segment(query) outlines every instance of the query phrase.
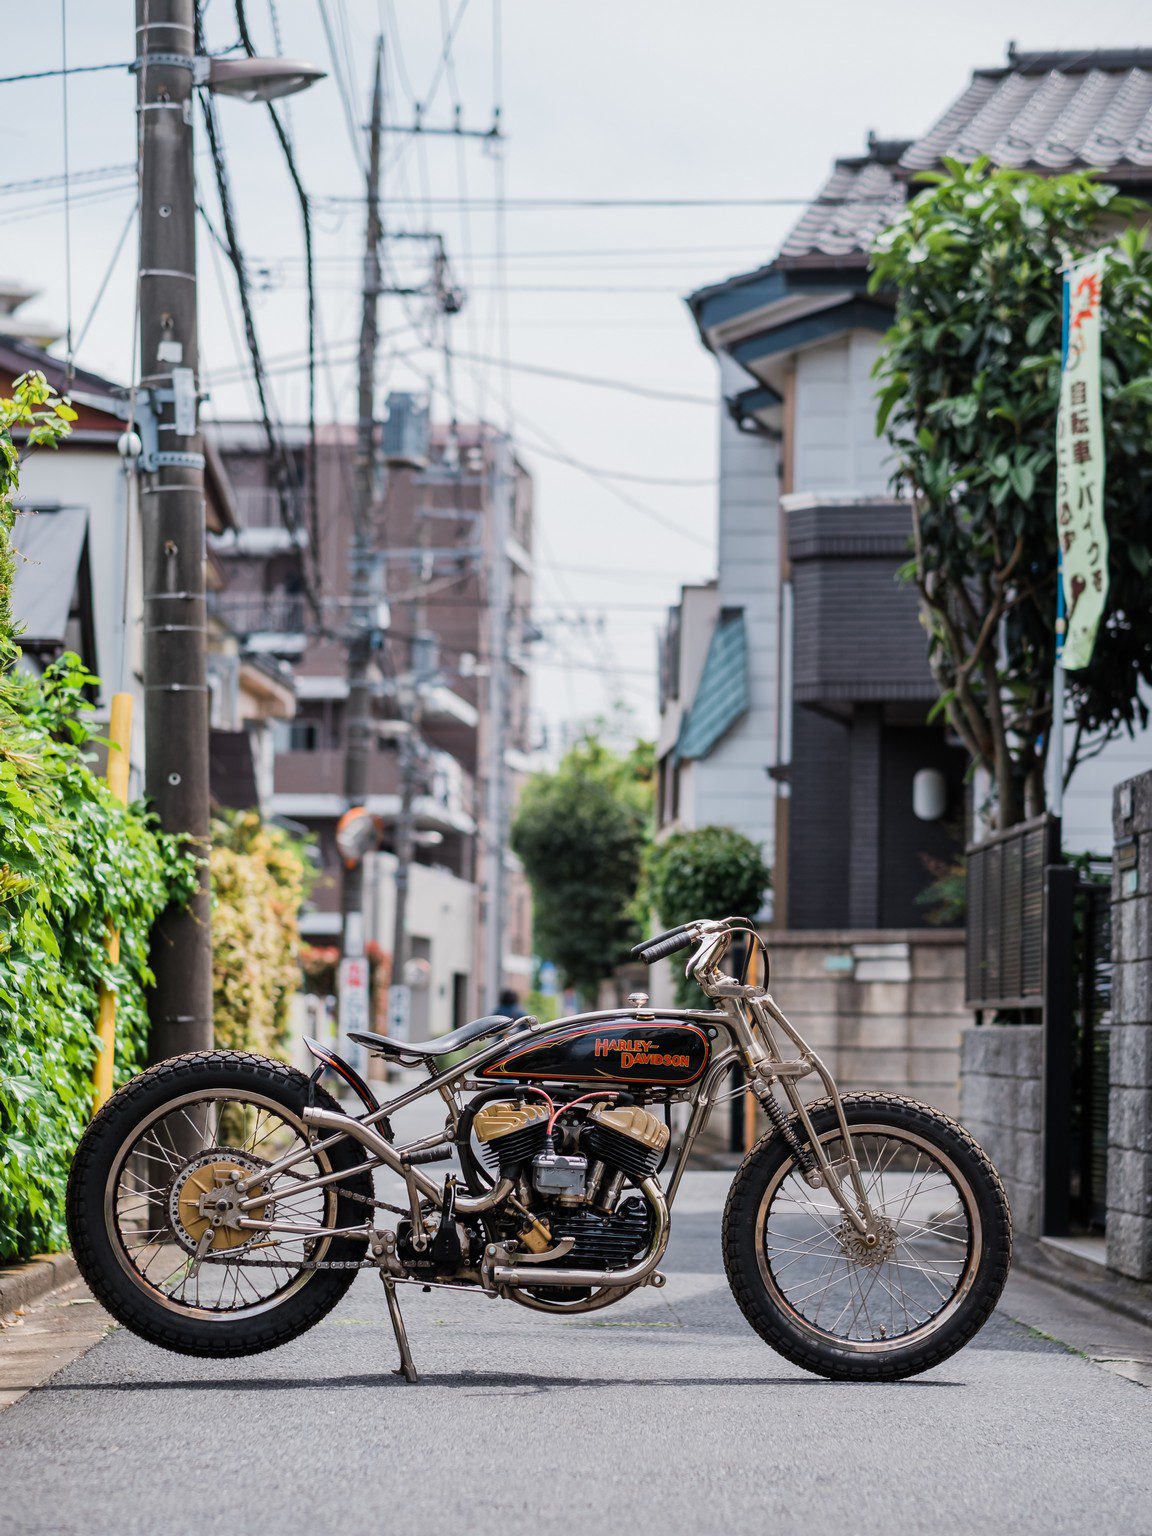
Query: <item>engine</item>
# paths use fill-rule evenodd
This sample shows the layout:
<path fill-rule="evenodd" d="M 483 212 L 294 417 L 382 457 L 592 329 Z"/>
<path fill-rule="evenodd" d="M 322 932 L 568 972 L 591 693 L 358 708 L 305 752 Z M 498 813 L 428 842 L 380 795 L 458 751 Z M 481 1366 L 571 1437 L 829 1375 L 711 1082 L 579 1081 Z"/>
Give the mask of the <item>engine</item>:
<path fill-rule="evenodd" d="M 531 1214 L 526 1221 L 522 1212 L 516 1235 L 526 1248 L 540 1253 L 568 1237 L 574 1244 L 558 1262 L 580 1268 L 613 1269 L 627 1266 L 645 1250 L 651 1238 L 651 1209 L 642 1195 L 622 1196 L 626 1183 L 638 1184 L 655 1173 L 669 1142 L 669 1127 L 641 1105 L 598 1103 L 561 1108 L 549 1131 L 550 1113 L 542 1102 L 528 1098 L 487 1102 L 474 1114 L 472 1129 L 495 1173 L 516 1183 L 521 1205 Z"/>

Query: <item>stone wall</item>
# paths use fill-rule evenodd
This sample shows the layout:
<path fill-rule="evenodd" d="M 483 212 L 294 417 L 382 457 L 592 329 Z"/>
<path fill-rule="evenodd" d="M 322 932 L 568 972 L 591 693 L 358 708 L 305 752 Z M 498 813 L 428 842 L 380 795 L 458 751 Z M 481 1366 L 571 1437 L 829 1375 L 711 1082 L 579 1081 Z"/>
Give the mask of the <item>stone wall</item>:
<path fill-rule="evenodd" d="M 1109 1267 L 1139 1280 L 1152 1279 L 1152 775 L 1151 771 L 1119 785 L 1114 789 L 1113 936 L 1113 977 L 1110 1067 L 1107 1245 Z"/>
<path fill-rule="evenodd" d="M 1042 1030 L 1041 1025 L 987 1025 L 964 1029 L 961 1044 L 960 1121 L 983 1146 L 1000 1173 L 1009 1196 L 1015 1229 L 1035 1237 L 1040 1235 L 1042 1166 L 1041 1112 Z"/>
<path fill-rule="evenodd" d="M 964 1007 L 964 933 L 959 930 L 802 931 L 769 929 L 765 933 L 772 965 L 770 989 L 777 1004 L 828 1065 L 842 1091 L 867 1088 L 910 1095 L 955 1115 L 959 1104 L 960 1038 L 972 1015 Z M 809 1078 L 803 1087 L 814 1097 L 820 1090 Z"/>

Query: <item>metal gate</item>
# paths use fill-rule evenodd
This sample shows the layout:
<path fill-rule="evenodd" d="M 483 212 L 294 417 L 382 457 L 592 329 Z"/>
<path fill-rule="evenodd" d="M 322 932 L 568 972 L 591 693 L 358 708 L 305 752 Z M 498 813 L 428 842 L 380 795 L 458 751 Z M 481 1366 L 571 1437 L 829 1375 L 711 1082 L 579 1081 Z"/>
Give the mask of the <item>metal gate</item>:
<path fill-rule="evenodd" d="M 1074 1025 L 1075 1036 L 1072 1117 L 1077 1156 L 1072 1171 L 1072 1210 L 1078 1225 L 1103 1231 L 1106 1219 L 1111 1000 L 1112 978 L 1110 886 L 1099 879 L 1080 880 L 1077 890 L 1076 921 L 1077 982 Z"/>

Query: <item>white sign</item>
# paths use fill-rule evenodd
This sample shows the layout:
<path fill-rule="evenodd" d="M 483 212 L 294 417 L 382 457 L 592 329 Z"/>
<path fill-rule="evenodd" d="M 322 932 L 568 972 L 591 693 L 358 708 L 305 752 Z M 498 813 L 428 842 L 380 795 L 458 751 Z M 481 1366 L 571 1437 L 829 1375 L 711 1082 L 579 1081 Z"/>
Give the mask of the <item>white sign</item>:
<path fill-rule="evenodd" d="M 411 994 L 410 987 L 401 983 L 395 983 L 389 988 L 388 1007 L 388 1035 L 396 1040 L 407 1041 L 409 1037 Z"/>
<path fill-rule="evenodd" d="M 339 966 L 338 985 L 338 1008 L 340 1029 L 345 1034 L 351 1031 L 368 1031 L 370 1022 L 369 1007 L 369 961 L 363 956 L 342 959 Z"/>
<path fill-rule="evenodd" d="M 1102 288 L 1105 272 L 1105 251 L 1100 251 L 1066 271 L 1064 295 L 1064 353 L 1057 426 L 1057 510 L 1065 627 L 1061 660 L 1066 671 L 1087 668 L 1108 597 L 1109 542 L 1103 502 L 1105 469 L 1100 374 Z"/>

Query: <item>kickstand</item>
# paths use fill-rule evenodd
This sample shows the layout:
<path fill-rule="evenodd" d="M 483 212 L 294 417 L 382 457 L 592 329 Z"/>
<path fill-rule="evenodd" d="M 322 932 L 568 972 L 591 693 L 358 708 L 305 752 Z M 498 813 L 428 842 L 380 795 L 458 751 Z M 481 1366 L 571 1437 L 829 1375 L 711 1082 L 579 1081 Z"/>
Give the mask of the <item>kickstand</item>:
<path fill-rule="evenodd" d="M 391 1275 L 382 1270 L 381 1278 L 384 1285 L 390 1318 L 393 1328 L 400 1356 L 400 1366 L 393 1374 L 402 1375 L 408 1383 L 419 1383 L 419 1377 L 411 1353 L 407 1335 L 396 1292 L 395 1282 Z"/>

